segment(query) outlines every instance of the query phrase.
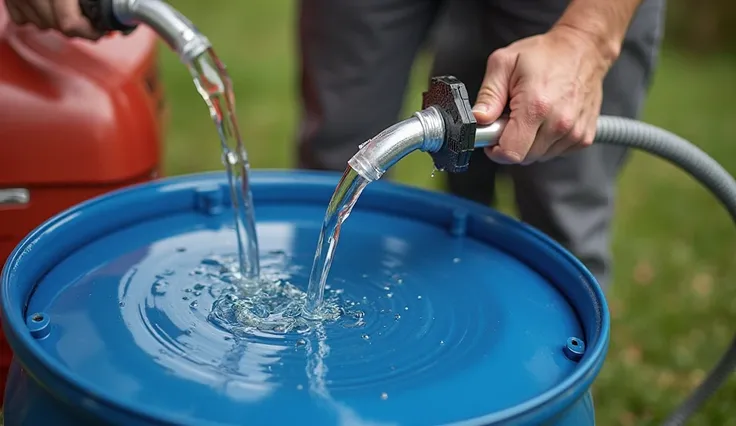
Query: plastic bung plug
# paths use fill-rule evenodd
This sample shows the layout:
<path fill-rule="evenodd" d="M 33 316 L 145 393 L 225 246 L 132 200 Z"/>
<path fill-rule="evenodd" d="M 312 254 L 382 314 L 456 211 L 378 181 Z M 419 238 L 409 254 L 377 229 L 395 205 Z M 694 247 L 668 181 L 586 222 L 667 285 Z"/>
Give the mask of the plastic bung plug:
<path fill-rule="evenodd" d="M 468 169 L 470 160 L 475 144 L 476 121 L 472 112 L 468 94 L 464 84 L 452 76 L 432 77 L 428 91 L 423 93 L 423 109 L 434 107 L 439 110 L 444 121 L 445 134 L 443 146 L 437 151 L 429 153 L 433 159 L 435 167 L 439 170 L 453 173 L 464 172 Z"/>

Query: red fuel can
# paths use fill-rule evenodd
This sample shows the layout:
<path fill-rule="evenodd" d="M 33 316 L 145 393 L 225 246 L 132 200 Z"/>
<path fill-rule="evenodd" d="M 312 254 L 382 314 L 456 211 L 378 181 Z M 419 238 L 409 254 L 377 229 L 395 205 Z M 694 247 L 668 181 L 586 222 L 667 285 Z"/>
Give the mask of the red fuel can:
<path fill-rule="evenodd" d="M 141 27 L 128 36 L 112 35 L 96 42 L 67 38 L 53 31 L 42 31 L 30 26 L 18 27 L 8 18 L 4 5 L 0 5 L 0 267 L 23 237 L 47 218 L 75 204 L 118 188 L 156 178 L 159 174 L 165 119 L 164 99 L 157 68 L 157 37 L 149 28 Z M 12 353 L 0 329 L 0 407 Z"/>

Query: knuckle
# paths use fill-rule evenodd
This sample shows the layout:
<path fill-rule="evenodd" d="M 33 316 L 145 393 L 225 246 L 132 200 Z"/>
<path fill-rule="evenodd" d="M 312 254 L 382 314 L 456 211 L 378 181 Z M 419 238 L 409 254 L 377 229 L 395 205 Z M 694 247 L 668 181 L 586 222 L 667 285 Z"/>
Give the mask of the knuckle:
<path fill-rule="evenodd" d="M 503 66 L 508 64 L 510 60 L 511 56 L 505 49 L 498 49 L 491 54 L 488 58 L 487 63 L 488 68 L 494 68 Z"/>
<path fill-rule="evenodd" d="M 499 97 L 498 93 L 494 90 L 494 87 L 487 85 L 483 85 L 483 87 L 482 85 L 478 91 L 477 98 L 478 99 L 485 99 L 483 98 L 495 99 Z"/>
<path fill-rule="evenodd" d="M 63 33 L 69 36 L 79 36 L 85 33 L 85 22 L 83 18 L 75 17 L 59 17 L 58 20 L 58 29 Z"/>
<path fill-rule="evenodd" d="M 58 25 L 58 29 L 65 34 L 69 35 L 78 33 L 78 21 L 72 18 L 59 18 Z"/>
<path fill-rule="evenodd" d="M 594 141 L 594 135 L 585 135 L 581 140 L 580 145 L 583 147 L 588 147 L 593 145 Z"/>
<path fill-rule="evenodd" d="M 575 121 L 572 115 L 564 115 L 557 119 L 553 124 L 553 128 L 555 133 L 559 135 L 565 135 L 570 134 L 570 138 L 577 141 L 582 139 L 583 135 L 581 129 L 575 127 Z"/>
<path fill-rule="evenodd" d="M 585 133 L 584 129 L 580 126 L 575 126 L 573 127 L 572 127 L 568 130 L 569 134 L 569 139 L 574 143 L 578 144 L 582 144 L 584 139 L 585 139 Z"/>
<path fill-rule="evenodd" d="M 535 95 L 529 103 L 527 109 L 527 113 L 530 118 L 535 121 L 542 120 L 548 116 L 552 109 L 552 104 L 550 100 L 546 97 L 542 95 Z"/>

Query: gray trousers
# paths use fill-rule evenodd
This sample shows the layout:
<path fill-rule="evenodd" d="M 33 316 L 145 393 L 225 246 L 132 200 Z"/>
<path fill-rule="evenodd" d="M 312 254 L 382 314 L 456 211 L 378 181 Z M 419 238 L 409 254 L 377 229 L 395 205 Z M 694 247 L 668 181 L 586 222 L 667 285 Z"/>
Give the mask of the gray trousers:
<path fill-rule="evenodd" d="M 495 50 L 522 38 L 546 32 L 563 13 L 569 0 L 301 0 L 299 33 L 301 92 L 303 109 L 299 131 L 299 168 L 343 171 L 358 145 L 398 121 L 411 68 L 419 50 L 432 38 L 435 54 L 432 75 L 453 75 L 464 82 L 473 101 L 481 84 L 488 56 Z M 610 224 L 614 206 L 616 178 L 626 158 L 626 150 L 619 147 L 597 145 L 544 163 L 506 167 L 514 182 L 516 203 L 522 220 L 554 238 L 580 259 L 605 287 L 610 279 Z M 663 31 L 664 0 L 644 0 L 630 26 L 620 57 L 605 78 L 602 114 L 636 118 L 640 114 L 655 66 Z M 485 204 L 493 203 L 495 175 L 499 168 L 479 150 L 473 156 L 469 172 L 446 175 L 450 193 Z"/>

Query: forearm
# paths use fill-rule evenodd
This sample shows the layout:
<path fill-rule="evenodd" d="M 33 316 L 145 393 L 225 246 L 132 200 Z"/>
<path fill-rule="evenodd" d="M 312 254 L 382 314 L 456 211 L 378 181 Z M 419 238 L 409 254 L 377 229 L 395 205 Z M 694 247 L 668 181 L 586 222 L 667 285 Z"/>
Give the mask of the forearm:
<path fill-rule="evenodd" d="M 558 28 L 565 27 L 579 31 L 582 35 L 589 38 L 600 49 L 603 56 L 612 62 L 618 58 L 628 27 L 636 11 L 643 0 L 572 0 L 570 4 L 559 21 L 554 26 Z"/>

